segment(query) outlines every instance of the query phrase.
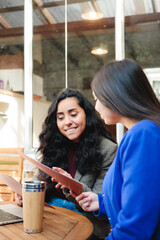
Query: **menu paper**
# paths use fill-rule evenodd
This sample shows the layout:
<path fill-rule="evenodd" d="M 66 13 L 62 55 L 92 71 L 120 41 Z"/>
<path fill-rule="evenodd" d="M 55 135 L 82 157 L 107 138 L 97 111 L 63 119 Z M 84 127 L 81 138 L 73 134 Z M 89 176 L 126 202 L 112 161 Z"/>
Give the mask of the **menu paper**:
<path fill-rule="evenodd" d="M 29 161 L 41 170 L 53 178 L 58 182 L 59 182 L 67 188 L 73 191 L 75 195 L 78 195 L 82 193 L 83 185 L 79 182 L 53 169 L 52 169 L 41 163 L 36 160 L 33 159 L 26 155 L 22 152 L 17 150 L 18 154 L 24 158 L 25 159 Z"/>
<path fill-rule="evenodd" d="M 20 195 L 22 196 L 22 185 L 18 182 L 12 177 L 11 176 L 6 174 L 0 173 L 0 180 L 3 182 L 15 192 Z"/>

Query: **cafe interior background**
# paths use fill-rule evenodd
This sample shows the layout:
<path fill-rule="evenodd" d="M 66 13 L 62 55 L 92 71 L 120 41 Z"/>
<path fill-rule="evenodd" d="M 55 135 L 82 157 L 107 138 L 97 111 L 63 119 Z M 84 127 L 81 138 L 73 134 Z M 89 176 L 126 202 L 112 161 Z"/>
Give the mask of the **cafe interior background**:
<path fill-rule="evenodd" d="M 56 95 L 63 89 L 67 87 L 79 90 L 94 104 L 90 86 L 92 79 L 97 71 L 105 64 L 116 59 L 131 58 L 135 60 L 142 66 L 148 77 L 153 87 L 158 99 L 160 99 L 160 0 L 64 0 L 0 0 L 0 147 L 9 148 L 24 147 L 24 153 L 33 154 L 39 143 L 38 136 L 41 131 L 42 125 L 51 102 Z M 108 126 L 112 134 L 119 141 L 124 130 L 123 126 Z"/>

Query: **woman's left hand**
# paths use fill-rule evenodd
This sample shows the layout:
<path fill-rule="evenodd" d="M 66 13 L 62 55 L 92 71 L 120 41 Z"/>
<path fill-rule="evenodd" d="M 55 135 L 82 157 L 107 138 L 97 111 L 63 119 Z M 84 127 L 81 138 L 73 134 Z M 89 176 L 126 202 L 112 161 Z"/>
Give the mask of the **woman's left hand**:
<path fill-rule="evenodd" d="M 22 207 L 23 205 L 23 203 L 22 196 L 16 193 L 15 194 L 15 201 L 17 204 L 17 205 Z"/>
<path fill-rule="evenodd" d="M 72 176 L 66 171 L 58 167 L 54 167 L 51 169 L 55 169 L 53 170 L 57 171 L 66 176 L 72 178 Z M 63 185 L 59 182 L 58 182 L 55 187 L 57 188 L 61 187 L 61 189 L 64 189 L 65 187 L 65 185 Z M 57 181 L 53 178 L 50 180 L 55 181 Z"/>
<path fill-rule="evenodd" d="M 77 201 L 84 211 L 90 212 L 93 211 L 97 211 L 99 210 L 99 206 L 98 195 L 96 193 L 90 192 L 83 192 L 78 196 L 76 197 L 76 201 Z"/>

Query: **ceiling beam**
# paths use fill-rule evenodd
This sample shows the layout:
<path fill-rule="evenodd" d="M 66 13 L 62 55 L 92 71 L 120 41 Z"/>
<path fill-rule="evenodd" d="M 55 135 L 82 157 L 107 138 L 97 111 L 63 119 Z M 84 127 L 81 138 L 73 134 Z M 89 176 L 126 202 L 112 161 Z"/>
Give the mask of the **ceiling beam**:
<path fill-rule="evenodd" d="M 142 23 L 156 22 L 160 21 L 160 14 L 158 13 L 151 13 L 149 14 L 143 14 L 131 16 L 126 16 L 125 19 L 125 25 L 127 26 L 131 26 Z"/>
<path fill-rule="evenodd" d="M 45 7 L 43 7 L 43 2 L 40 0 L 33 0 L 35 4 L 39 7 L 39 11 L 42 13 L 48 22 L 49 24 L 53 24 L 57 22 L 56 21 L 53 17 Z"/>
<path fill-rule="evenodd" d="M 96 12 L 101 12 L 101 11 L 97 2 L 98 1 L 90 0 L 93 7 Z"/>
<path fill-rule="evenodd" d="M 44 15 L 41 13 L 41 10 L 40 12 L 38 8 L 34 10 L 34 12 L 38 19 L 40 20 L 43 25 L 48 24 L 48 22 Z"/>
<path fill-rule="evenodd" d="M 0 17 L 0 25 L 5 28 L 8 29 L 8 28 L 12 28 L 12 27 L 1 15 Z"/>
<path fill-rule="evenodd" d="M 52 7 L 60 6 L 65 5 L 65 0 L 59 0 L 61 1 L 57 1 L 45 3 L 42 5 L 47 8 Z M 90 1 L 91 0 L 68 0 L 67 3 L 67 5 L 72 4 L 77 4 Z"/>
<path fill-rule="evenodd" d="M 24 9 L 24 5 L 22 6 L 8 7 L 4 8 L 0 8 L 0 13 L 5 13 L 12 12 L 23 11 Z"/>
<path fill-rule="evenodd" d="M 95 21 L 84 21 L 68 22 L 68 33 L 75 33 L 79 35 L 80 32 L 85 31 L 92 31 L 99 30 L 110 29 L 115 27 L 115 18 L 105 18 Z M 125 17 L 125 26 L 132 26 L 137 24 L 153 22 L 157 22 L 160 21 L 160 13 L 155 13 L 157 14 L 145 14 L 141 15 L 129 16 Z M 54 37 L 54 34 L 64 34 L 65 28 L 64 23 L 56 23 L 56 24 L 37 26 L 34 27 L 34 34 L 44 34 L 42 35 L 52 34 Z M 24 30 L 21 26 L 21 28 L 16 28 L 4 29 L 0 30 L 0 38 L 12 36 L 20 36 L 24 34 Z"/>

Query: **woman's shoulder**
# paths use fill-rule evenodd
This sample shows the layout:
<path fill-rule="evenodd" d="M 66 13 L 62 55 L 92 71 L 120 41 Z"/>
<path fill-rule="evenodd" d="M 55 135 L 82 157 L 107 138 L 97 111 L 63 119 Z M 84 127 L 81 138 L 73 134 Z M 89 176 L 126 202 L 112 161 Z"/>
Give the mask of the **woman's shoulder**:
<path fill-rule="evenodd" d="M 136 129 L 140 128 L 144 129 L 148 129 L 148 127 L 156 128 L 160 128 L 158 126 L 154 121 L 145 119 L 143 120 L 142 120 L 137 123 L 132 127 L 134 128 L 138 128 Z"/>
<path fill-rule="evenodd" d="M 104 137 L 101 137 L 100 140 L 100 151 L 103 157 L 103 159 L 102 166 L 100 166 L 104 169 L 108 169 L 112 162 L 115 157 L 117 150 L 117 146 L 118 148 L 117 144 L 108 139 Z"/>
<path fill-rule="evenodd" d="M 130 129 L 126 132 L 120 144 L 120 146 L 124 146 L 127 145 L 127 147 L 129 143 L 138 144 L 146 142 L 157 141 L 157 140 L 160 141 L 160 129 L 158 125 L 152 121 L 150 120 L 143 120 L 137 123 Z"/>
<path fill-rule="evenodd" d="M 150 120 L 143 120 L 137 123 L 129 130 L 128 129 L 128 134 L 126 135 L 130 135 L 132 134 L 137 135 L 135 134 L 141 135 L 143 132 L 143 135 L 147 135 L 149 134 L 154 135 L 152 134 L 157 135 L 160 137 L 160 129 L 158 125 L 154 122 Z"/>
<path fill-rule="evenodd" d="M 109 139 L 101 136 L 100 139 L 100 146 L 103 147 L 118 147 L 116 146 L 118 145 Z"/>
<path fill-rule="evenodd" d="M 106 152 L 106 151 L 110 153 L 111 152 L 115 152 L 116 151 L 118 146 L 117 145 L 117 144 L 113 142 L 109 139 L 104 137 L 100 137 L 100 149 L 102 153 L 102 154 Z"/>

